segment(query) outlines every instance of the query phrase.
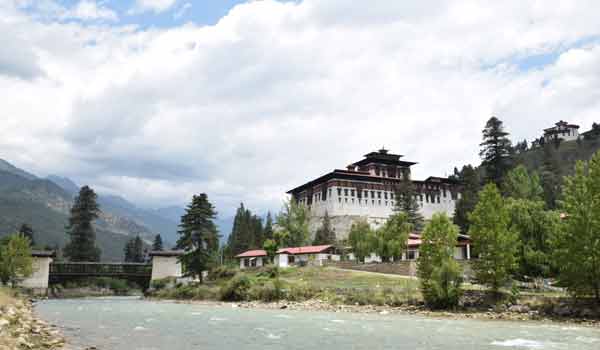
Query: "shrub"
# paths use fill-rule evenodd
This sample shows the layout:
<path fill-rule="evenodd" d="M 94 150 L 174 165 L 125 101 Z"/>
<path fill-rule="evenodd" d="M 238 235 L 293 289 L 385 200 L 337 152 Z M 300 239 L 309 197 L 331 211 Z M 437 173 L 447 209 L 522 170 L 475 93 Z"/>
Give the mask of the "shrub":
<path fill-rule="evenodd" d="M 263 268 L 258 272 L 257 276 L 261 277 L 274 278 L 278 278 L 280 274 L 280 272 L 279 267 L 271 265 L 270 265 Z"/>
<path fill-rule="evenodd" d="M 221 266 L 217 266 L 210 270 L 208 278 L 212 280 L 222 279 L 226 279 L 231 278 L 236 275 L 239 271 L 238 267 L 229 266 L 225 265 L 219 265 Z"/>
<path fill-rule="evenodd" d="M 177 287 L 170 289 L 164 289 L 156 291 L 153 295 L 159 298 L 166 299 L 189 300 L 214 300 L 218 297 L 215 288 L 205 285 L 193 285 L 181 285 Z"/>
<path fill-rule="evenodd" d="M 454 260 L 448 259 L 439 266 L 434 268 L 432 272 L 431 278 L 423 288 L 425 301 L 427 305 L 433 308 L 452 308 L 457 306 L 462 293 L 461 285 L 463 280 L 460 266 Z"/>
<path fill-rule="evenodd" d="M 176 281 L 176 277 L 167 277 L 165 278 L 151 281 L 150 286 L 152 288 L 156 290 L 160 290 L 165 288 L 170 285 L 174 285 Z"/>
<path fill-rule="evenodd" d="M 314 298 L 320 291 L 314 287 L 304 283 L 302 284 L 293 284 L 288 291 L 286 298 L 291 301 L 303 301 Z"/>
<path fill-rule="evenodd" d="M 238 273 L 230 280 L 222 286 L 219 292 L 219 299 L 225 301 L 240 301 L 247 300 L 249 295 L 249 290 L 251 286 L 251 281 L 247 276 Z"/>
<path fill-rule="evenodd" d="M 279 279 L 275 279 L 266 283 L 262 285 L 255 284 L 250 290 L 249 295 L 252 300 L 260 300 L 265 302 L 269 302 L 281 300 L 283 297 L 283 283 Z"/>

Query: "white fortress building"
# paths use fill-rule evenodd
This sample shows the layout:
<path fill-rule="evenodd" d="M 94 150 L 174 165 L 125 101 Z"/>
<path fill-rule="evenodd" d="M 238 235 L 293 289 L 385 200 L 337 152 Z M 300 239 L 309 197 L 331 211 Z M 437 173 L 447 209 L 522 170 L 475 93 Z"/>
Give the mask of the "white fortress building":
<path fill-rule="evenodd" d="M 549 142 L 556 139 L 560 139 L 566 141 L 570 141 L 577 140 L 579 136 L 579 125 L 571 124 L 561 120 L 555 124 L 555 126 L 550 128 L 544 129 L 544 133 L 543 137 L 545 142 Z"/>
<path fill-rule="evenodd" d="M 306 183 L 289 191 L 295 201 L 307 205 L 311 213 L 310 228 L 313 235 L 321 225 L 326 211 L 330 217 L 338 239 L 346 238 L 350 230 L 352 223 L 360 219 L 366 219 L 375 229 L 381 225 L 394 213 L 396 189 L 403 179 L 410 178 L 411 171 L 410 167 L 417 163 L 400 160 L 404 156 L 390 153 L 384 149 L 364 155 L 364 159 L 348 166 L 346 170 L 337 169 L 316 179 Z M 412 181 L 415 187 L 417 201 L 420 206 L 421 213 L 426 220 L 431 218 L 434 213 L 443 212 L 453 217 L 456 202 L 460 197 L 461 185 L 456 181 L 450 179 L 438 177 L 430 177 L 423 181 Z"/>

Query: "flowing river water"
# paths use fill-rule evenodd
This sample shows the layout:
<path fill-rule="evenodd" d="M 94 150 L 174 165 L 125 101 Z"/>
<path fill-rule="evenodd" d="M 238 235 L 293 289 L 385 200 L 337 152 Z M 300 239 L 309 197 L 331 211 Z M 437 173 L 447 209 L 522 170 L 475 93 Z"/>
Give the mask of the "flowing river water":
<path fill-rule="evenodd" d="M 567 325 L 532 322 L 521 322 L 439 319 L 408 315 L 387 315 L 278 310 L 245 309 L 222 306 L 195 305 L 148 301 L 130 298 L 104 298 L 100 299 L 50 300 L 37 304 L 36 313 L 45 320 L 61 326 L 70 343 L 77 349 L 95 345 L 99 350 L 166 350 L 211 349 L 304 349 L 348 350 L 353 349 L 459 350 L 508 349 L 559 349 L 600 350 L 600 329 Z"/>

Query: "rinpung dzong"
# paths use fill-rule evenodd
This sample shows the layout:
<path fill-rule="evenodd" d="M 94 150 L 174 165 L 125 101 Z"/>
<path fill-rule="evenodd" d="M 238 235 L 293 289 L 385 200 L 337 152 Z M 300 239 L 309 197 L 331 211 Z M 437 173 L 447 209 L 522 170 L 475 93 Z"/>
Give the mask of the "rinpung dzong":
<path fill-rule="evenodd" d="M 308 182 L 288 192 L 296 202 L 306 205 L 310 211 L 310 232 L 313 237 L 322 222 L 326 212 L 329 216 L 338 240 L 346 239 L 351 227 L 355 221 L 366 219 L 373 228 L 379 228 L 394 212 L 398 186 L 411 176 L 411 166 L 418 163 L 401 160 L 402 155 L 388 153 L 385 148 L 365 155 L 363 159 L 348 166 L 346 170 L 337 169 L 314 180 Z M 453 217 L 456 202 L 461 196 L 461 183 L 451 179 L 438 177 L 430 177 L 423 181 L 412 181 L 415 188 L 415 195 L 422 215 L 427 220 L 435 213 L 441 212 Z M 277 251 L 273 263 L 281 267 L 308 264 L 321 266 L 324 261 L 355 260 L 353 254 L 347 251 L 344 257 L 330 245 L 286 248 Z M 263 266 L 268 260 L 267 253 L 263 250 L 249 250 L 236 256 L 242 268 Z M 422 242 L 419 233 L 411 233 L 407 241 L 406 250 L 399 259 L 411 261 L 418 258 L 418 251 Z M 454 257 L 458 260 L 471 259 L 470 240 L 468 236 L 460 235 L 454 250 Z M 380 258 L 373 253 L 365 262 L 381 262 Z"/>
<path fill-rule="evenodd" d="M 366 154 L 362 160 L 351 164 L 344 170 L 338 169 L 306 183 L 289 191 L 295 201 L 308 205 L 311 214 L 310 227 L 312 236 L 321 224 L 326 211 L 330 218 L 338 239 L 343 239 L 347 237 L 352 224 L 359 219 L 366 219 L 375 229 L 383 224 L 394 211 L 396 191 L 399 184 L 405 179 L 410 179 L 411 171 L 411 166 L 418 163 L 402 160 L 402 155 L 388 153 L 388 150 L 383 149 Z M 434 213 L 443 212 L 453 217 L 456 201 L 460 198 L 461 186 L 458 182 L 451 179 L 438 177 L 430 177 L 423 181 L 412 181 L 416 191 L 416 198 L 419 204 L 421 213 L 425 219 L 430 219 Z"/>

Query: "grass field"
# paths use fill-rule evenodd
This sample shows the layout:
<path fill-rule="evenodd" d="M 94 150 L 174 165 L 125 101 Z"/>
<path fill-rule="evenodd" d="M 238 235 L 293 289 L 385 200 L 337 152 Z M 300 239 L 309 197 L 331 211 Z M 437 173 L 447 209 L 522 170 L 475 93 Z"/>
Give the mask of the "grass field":
<path fill-rule="evenodd" d="M 373 273 L 360 271 L 346 270 L 330 267 L 306 267 L 304 268 L 291 268 L 282 270 L 281 275 L 281 279 L 289 282 L 305 282 L 317 288 L 324 289 L 372 289 L 376 288 L 407 289 L 418 289 L 418 280 L 402 276 Z"/>

